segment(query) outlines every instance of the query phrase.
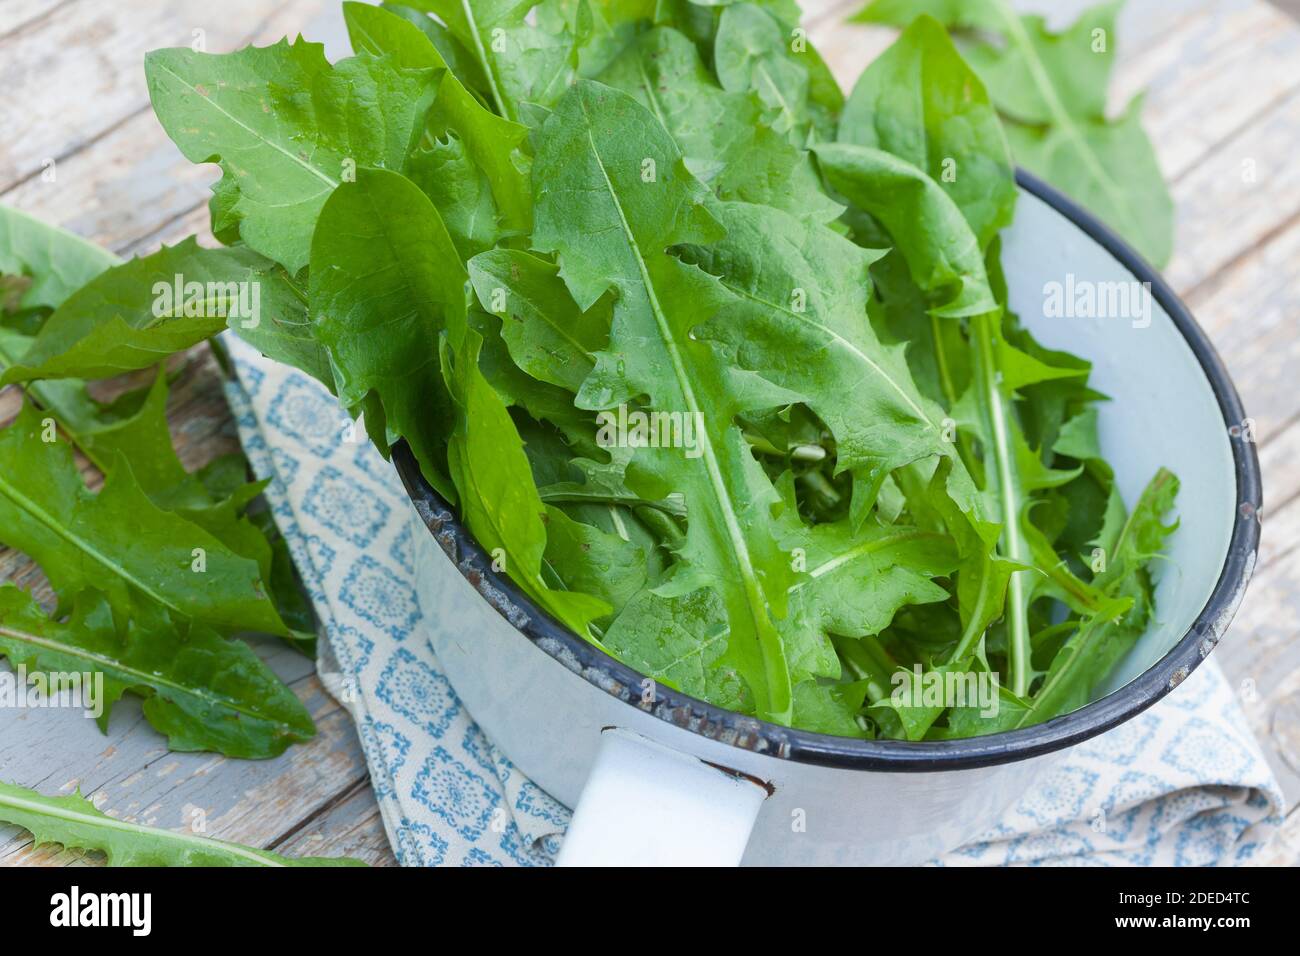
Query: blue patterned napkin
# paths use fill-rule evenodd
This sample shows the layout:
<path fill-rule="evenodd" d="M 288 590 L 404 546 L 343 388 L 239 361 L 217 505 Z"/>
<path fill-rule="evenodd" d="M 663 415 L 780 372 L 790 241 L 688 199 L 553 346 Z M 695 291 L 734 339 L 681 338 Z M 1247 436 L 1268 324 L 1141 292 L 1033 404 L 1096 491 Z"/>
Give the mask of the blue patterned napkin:
<path fill-rule="evenodd" d="M 412 531 L 404 492 L 395 474 L 324 388 L 294 369 L 272 363 L 231 335 L 224 336 L 237 377 L 226 388 L 245 451 L 258 477 L 273 479 L 266 493 L 322 624 L 318 666 L 322 681 L 355 719 L 390 842 L 403 865 L 547 865 L 553 861 L 570 812 L 523 776 L 482 734 L 457 700 L 432 651 L 413 589 Z M 979 841 L 935 861 L 946 866 L 1027 863 L 1196 865 L 1245 862 L 1259 849 L 1280 823 L 1282 795 L 1219 668 L 1210 660 L 1164 701 L 1129 723 L 1070 752 Z"/>

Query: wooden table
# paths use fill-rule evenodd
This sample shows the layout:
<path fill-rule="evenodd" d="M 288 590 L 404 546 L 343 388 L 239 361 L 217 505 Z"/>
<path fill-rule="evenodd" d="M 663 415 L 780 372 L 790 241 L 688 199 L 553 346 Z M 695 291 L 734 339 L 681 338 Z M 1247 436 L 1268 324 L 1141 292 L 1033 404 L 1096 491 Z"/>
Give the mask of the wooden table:
<path fill-rule="evenodd" d="M 1121 23 L 1116 106 L 1147 87 L 1145 119 L 1177 202 L 1177 256 L 1165 272 L 1223 354 L 1257 427 L 1267 500 L 1263 550 L 1254 585 L 1216 657 L 1241 690 L 1248 716 L 1285 788 L 1291 811 L 1283 835 L 1262 857 L 1268 863 L 1300 862 L 1300 661 L 1300 411 L 1300 336 L 1289 323 L 1300 315 L 1300 25 L 1263 0 L 1131 0 Z M 147 49 L 193 44 L 198 29 L 209 51 L 224 51 L 297 33 L 325 42 L 331 60 L 348 52 L 337 2 L 321 0 L 0 0 L 0 200 L 94 240 L 124 256 L 146 253 L 193 233 L 207 236 L 207 186 L 218 177 L 214 167 L 191 167 L 167 139 L 149 109 L 141 62 Z M 310 661 L 273 641 L 258 648 L 313 712 L 319 734 L 273 761 L 238 761 L 207 754 L 170 754 L 130 698 L 118 704 L 107 736 L 73 710 L 0 712 L 0 778 L 54 794 L 79 788 L 109 814 L 167 828 L 199 828 L 208 835 L 292 854 L 349 854 L 377 864 L 393 864 L 357 738 L 347 714 L 323 691 Z M 173 391 L 169 410 L 175 443 L 190 468 L 238 446 L 212 360 L 199 348 Z M 841 23 L 859 0 L 805 0 L 805 25 L 846 88 L 890 35 Z M 0 826 L 0 864 L 68 865 L 84 862 L 77 854 L 34 848 L 25 832 Z M 46 592 L 38 570 L 18 554 L 0 550 L 0 577 Z M 8 422 L 18 407 L 14 389 L 0 393 L 0 422 Z M 1082 2 L 1025 3 L 1063 15 Z"/>

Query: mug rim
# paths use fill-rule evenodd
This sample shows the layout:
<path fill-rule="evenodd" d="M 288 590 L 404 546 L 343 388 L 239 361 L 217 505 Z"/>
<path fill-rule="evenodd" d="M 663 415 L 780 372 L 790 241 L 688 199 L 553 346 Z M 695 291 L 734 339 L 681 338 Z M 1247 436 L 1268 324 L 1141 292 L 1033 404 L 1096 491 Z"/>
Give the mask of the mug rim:
<path fill-rule="evenodd" d="M 428 484 L 405 440 L 393 446 L 392 461 L 418 515 L 461 574 L 508 623 L 559 664 L 635 709 L 707 738 L 753 752 L 813 765 L 863 771 L 926 772 L 979 768 L 1026 759 L 1078 744 L 1138 715 L 1179 685 L 1213 650 L 1237 610 L 1255 566 L 1261 528 L 1262 488 L 1257 452 L 1246 428 L 1243 405 L 1224 365 L 1205 333 L 1171 287 L 1125 240 L 1084 208 L 1033 174 L 1017 168 L 1017 185 L 1049 205 L 1101 246 L 1140 282 L 1149 282 L 1153 298 L 1170 317 L 1197 360 L 1222 412 L 1234 463 L 1237 497 L 1233 527 L 1220 575 L 1211 594 L 1186 633 L 1160 659 L 1120 688 L 1071 712 L 1030 727 L 981 736 L 937 741 L 864 740 L 787 727 L 728 710 L 655 682 L 653 699 L 643 701 L 645 676 L 576 634 L 535 604 L 507 576 L 493 570 L 492 561 L 442 497 Z"/>

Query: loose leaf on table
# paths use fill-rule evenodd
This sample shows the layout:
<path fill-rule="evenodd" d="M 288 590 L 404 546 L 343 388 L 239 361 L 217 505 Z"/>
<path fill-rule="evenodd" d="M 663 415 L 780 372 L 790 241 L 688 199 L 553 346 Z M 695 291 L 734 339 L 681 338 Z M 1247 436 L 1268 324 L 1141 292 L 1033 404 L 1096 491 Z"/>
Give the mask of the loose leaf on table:
<path fill-rule="evenodd" d="M 1173 240 L 1173 205 L 1152 147 L 1140 124 L 1141 96 L 1135 97 L 1116 119 L 1107 117 L 1107 88 L 1115 53 L 1115 20 L 1119 2 L 1104 3 L 1086 10 L 1065 32 L 1052 33 L 1041 15 L 1017 15 L 1006 0 L 951 0 L 910 3 L 875 0 L 856 17 L 861 21 L 904 25 L 920 13 L 931 13 L 946 25 L 974 27 L 997 38 L 998 44 L 977 41 L 964 45 L 965 55 L 984 81 L 995 105 L 1004 116 L 1007 136 L 1017 162 L 1059 188 L 1117 230 L 1157 267 L 1168 262 Z"/>
<path fill-rule="evenodd" d="M 161 507 L 170 510 L 180 507 L 201 507 L 211 503 L 212 498 L 197 476 L 187 473 L 174 451 L 165 415 L 169 381 L 160 368 L 152 384 L 145 390 L 141 400 L 124 403 L 130 411 L 120 415 L 115 406 L 106 406 L 92 400 L 82 385 L 68 380 L 39 381 L 29 384 L 28 389 L 33 398 L 57 419 L 60 428 L 94 465 L 105 473 L 113 466 L 119 454 L 130 463 L 133 475 L 139 487 Z M 0 334 L 0 350 L 5 338 Z"/>
<path fill-rule="evenodd" d="M 634 461 L 665 488 L 682 493 L 689 518 L 686 538 L 678 553 L 682 562 L 664 594 L 684 595 L 703 587 L 713 587 L 722 598 L 730 631 L 725 660 L 743 675 L 763 716 L 788 724 L 792 716 L 789 668 L 775 620 L 785 613 L 785 592 L 796 577 L 778 542 L 772 510 L 781 504 L 768 478 L 752 455 L 734 418 L 743 411 L 787 404 L 798 397 L 734 365 L 718 345 L 695 338 L 690 330 L 712 317 L 730 296 L 716 279 L 667 255 L 665 248 L 678 244 L 706 245 L 721 238 L 722 228 L 706 209 L 710 194 L 687 170 L 679 148 L 653 114 L 629 95 L 583 79 L 563 98 L 539 132 L 534 170 L 536 201 L 534 247 L 557 254 L 562 275 L 580 308 L 588 308 L 613 287 L 616 297 L 611 339 L 579 392 L 578 406 L 594 410 L 611 409 L 645 395 L 650 408 L 683 416 L 698 424 L 698 455 L 683 448 L 637 448 Z"/>
<path fill-rule="evenodd" d="M 184 472 L 172 451 L 164 417 L 166 381 L 157 381 L 152 388 L 124 394 L 109 405 L 94 400 L 80 379 L 61 378 L 25 381 L 24 388 L 30 398 L 56 418 L 60 427 L 101 472 L 106 471 L 119 450 L 131 461 L 134 472 L 147 493 L 182 484 Z M 264 282 L 259 273 L 269 273 L 270 288 L 258 288 L 258 323 L 247 322 L 237 312 L 228 310 L 227 323 L 273 358 L 291 364 L 329 383 L 329 365 L 306 324 L 305 302 L 294 302 L 291 284 L 271 263 L 243 249 L 234 253 L 202 251 L 208 273 L 215 264 L 217 276 L 229 268 L 232 281 Z M 69 232 L 40 224 L 0 205 L 0 230 L 6 230 L 11 243 L 6 247 L 24 269 L 46 308 L 56 308 L 81 287 L 73 281 L 84 278 L 83 286 L 122 262 Z M 31 351 L 36 336 L 0 325 L 0 376 L 16 365 Z M 80 300 L 83 312 L 96 306 L 93 296 Z M 267 292 L 265 309 L 261 308 L 262 292 Z M 157 255 L 166 258 L 168 249 Z"/>
<path fill-rule="evenodd" d="M 283 614 L 287 608 L 296 618 L 287 621 L 294 645 L 305 650 L 314 636 L 314 627 L 292 575 L 292 564 L 268 512 L 260 523 L 244 515 L 246 507 L 261 491 L 265 483 L 246 483 L 247 462 L 238 454 L 231 472 L 235 478 L 218 489 L 205 480 L 208 468 L 196 473 L 187 472 L 174 450 L 166 418 L 168 379 L 160 368 L 151 387 L 124 394 L 111 404 L 96 402 L 79 380 L 63 379 L 29 382 L 25 387 L 30 399 L 56 420 L 59 430 L 104 474 L 117 464 L 119 457 L 127 463 L 138 486 L 158 508 L 175 513 L 212 534 L 234 553 L 257 562 L 264 580 L 270 584 L 276 606 Z M 9 355 L 22 350 L 27 337 L 0 328 L 0 370 Z M 223 466 L 231 463 L 220 458 L 212 466 Z"/>
<path fill-rule="evenodd" d="M 113 704 L 128 690 L 144 697 L 143 713 L 151 725 L 167 736 L 171 751 L 212 751 L 239 758 L 268 758 L 282 753 L 290 744 L 310 739 L 315 733 L 309 712 L 245 642 L 222 637 L 204 626 L 179 628 L 157 608 L 136 612 L 124 636 L 116 628 L 106 599 L 98 591 L 86 590 L 77 595 L 67 622 L 53 621 L 27 593 L 9 584 L 0 587 L 0 651 L 14 666 L 23 665 L 30 671 L 103 675 L 100 726 L 106 732 Z"/>
<path fill-rule="evenodd" d="M 56 308 L 75 290 L 120 261 L 111 253 L 73 233 L 45 224 L 13 208 L 0 205 L 0 276 L 25 277 L 31 281 L 16 301 L 19 309 Z"/>
<path fill-rule="evenodd" d="M 1080 119 L 1073 127 L 1064 123 L 1048 127 L 1008 123 L 1006 129 L 1013 152 L 1020 164 L 1058 188 L 1116 230 L 1156 267 L 1167 265 L 1173 249 L 1174 216 L 1173 201 L 1167 189 L 1153 149 L 1141 125 L 1141 98 L 1135 98 L 1116 119 Z"/>
<path fill-rule="evenodd" d="M 1140 123 L 1141 95 L 1134 98 L 1116 119 L 1106 117 L 1107 86 L 1115 51 L 1115 17 L 1120 3 L 1108 3 L 1087 10 L 1065 33 L 1053 34 L 1041 16 L 1016 17 L 1005 0 L 994 0 L 1003 19 L 1004 50 L 982 45 L 971 50 L 972 63 L 985 79 L 996 104 L 1007 118 L 1007 134 L 1016 158 L 1022 165 L 1060 188 L 1126 237 L 1140 252 L 1158 266 L 1168 262 L 1173 242 L 1173 204 L 1154 153 Z"/>
<path fill-rule="evenodd" d="M 263 348 L 276 359 L 294 364 L 317 376 L 327 375 L 318 349 L 304 333 L 304 307 L 300 291 L 266 259 L 247 248 L 203 249 L 191 238 L 150 255 L 128 261 L 103 272 L 64 301 L 45 322 L 25 355 L 0 378 L 0 384 L 52 378 L 101 378 L 154 365 L 170 354 L 183 350 L 230 326 L 256 347 Z"/>
<path fill-rule="evenodd" d="M 151 386 L 125 392 L 109 404 L 93 399 L 82 380 L 67 378 L 28 381 L 23 386 L 30 399 L 57 421 L 59 428 L 100 472 L 107 472 L 120 455 L 127 460 L 140 489 L 161 509 L 175 512 L 204 528 L 237 554 L 257 562 L 264 579 L 270 582 L 277 609 L 292 615 L 290 640 L 305 650 L 314 638 L 314 624 L 297 584 L 284 544 L 266 511 L 264 522 L 255 526 L 242 512 L 262 486 L 246 482 L 247 463 L 242 456 L 231 456 L 194 475 L 187 472 L 174 451 L 166 418 L 168 378 L 160 368 Z M 304 303 L 271 294 L 258 316 L 262 321 L 248 324 L 232 313 L 227 319 L 246 338 L 257 337 L 265 352 L 329 380 L 329 369 L 320 347 L 300 330 L 306 319 Z M 50 258 L 27 257 L 29 277 L 35 286 L 48 290 L 44 305 L 58 307 L 71 292 L 56 270 L 62 260 L 77 265 L 84 259 L 88 273 L 96 261 L 106 270 L 119 263 L 114 256 L 86 254 L 88 244 L 69 233 L 41 225 L 31 231 L 52 254 Z M 0 326 L 0 374 L 17 363 L 30 349 L 34 337 Z M 232 257 L 224 250 L 210 255 L 235 266 L 238 275 L 247 264 L 253 277 L 258 269 L 278 273 L 278 267 L 244 249 Z M 207 475 L 237 459 L 228 470 L 233 479 L 213 487 Z M 9 211 L 0 207 L 0 219 L 10 222 Z M 268 281 L 286 282 L 280 273 Z"/>
<path fill-rule="evenodd" d="M 67 848 L 103 851 L 110 866 L 327 866 L 364 865 L 361 861 L 345 858 L 309 857 L 290 859 L 271 852 L 197 836 L 189 833 L 167 831 L 108 817 L 79 793 L 50 797 L 7 783 L 0 783 L 0 821 L 20 826 L 32 833 L 34 845 L 60 844 Z"/>
<path fill-rule="evenodd" d="M 25 553 L 38 563 L 65 604 L 88 586 L 104 591 L 121 628 L 141 601 L 154 602 L 177 617 L 224 629 L 283 634 L 286 629 L 265 592 L 259 562 L 236 554 L 208 531 L 177 514 L 160 509 L 142 492 L 125 458 L 118 456 L 98 495 L 85 487 L 66 442 L 45 440 L 51 433 L 36 408 L 26 404 L 14 423 L 0 432 L 0 541 Z"/>
<path fill-rule="evenodd" d="M 127 428 L 129 419 L 115 416 L 109 406 L 94 400 L 88 392 L 84 382 L 74 379 L 53 379 L 25 382 L 24 389 L 30 400 L 56 419 L 60 427 L 92 464 L 102 472 L 107 470 L 115 455 L 118 433 Z M 35 338 L 0 326 L 0 375 L 19 363 Z"/>
<path fill-rule="evenodd" d="M 271 480 L 247 481 L 250 465 L 242 453 L 234 453 L 219 457 L 186 478 L 184 482 L 151 494 L 152 500 L 161 507 L 173 511 L 211 533 L 236 554 L 257 562 L 266 590 L 287 630 L 282 636 L 287 644 L 314 660 L 317 623 L 310 601 L 304 591 L 287 544 L 269 507 L 259 507 L 258 499 Z M 171 447 L 165 419 L 160 407 L 154 422 L 142 414 L 131 426 L 142 431 L 152 429 Z M 197 483 L 203 492 L 193 487 Z"/>
<path fill-rule="evenodd" d="M 357 170 L 356 181 L 340 186 L 322 209 L 312 246 L 310 301 L 318 338 L 331 356 L 339 402 L 351 408 L 373 399 L 382 409 L 382 417 L 365 416 L 371 437 L 385 454 L 392 438 L 407 439 L 427 478 L 442 495 L 452 501 L 457 493 L 447 474 L 445 443 L 453 417 L 438 367 L 439 335 L 450 326 L 465 328 L 467 273 L 436 209 L 420 189 L 396 172 L 365 168 Z"/>
<path fill-rule="evenodd" d="M 308 261 L 313 227 L 327 196 L 359 166 L 375 166 L 401 171 L 424 130 L 425 118 L 435 94 L 435 71 L 401 68 L 392 60 L 363 54 L 329 65 L 321 45 L 300 40 L 222 54 L 199 53 L 188 49 L 155 50 L 146 55 L 145 66 L 151 101 L 161 124 L 191 163 L 220 162 L 224 176 L 216 188 L 222 220 L 213 229 L 225 241 L 233 229 L 246 245 L 297 274 Z"/>

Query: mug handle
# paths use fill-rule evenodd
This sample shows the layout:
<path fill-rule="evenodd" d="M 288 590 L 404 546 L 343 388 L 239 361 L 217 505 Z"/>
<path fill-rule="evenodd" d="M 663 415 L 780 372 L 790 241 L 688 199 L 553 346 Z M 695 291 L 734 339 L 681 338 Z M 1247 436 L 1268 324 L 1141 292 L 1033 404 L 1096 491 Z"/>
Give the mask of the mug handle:
<path fill-rule="evenodd" d="M 722 769 L 622 728 L 605 727 L 597 754 L 556 858 L 558 866 L 736 866 L 740 862 L 759 810 L 770 789 L 748 777 Z"/>

